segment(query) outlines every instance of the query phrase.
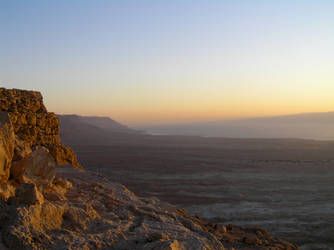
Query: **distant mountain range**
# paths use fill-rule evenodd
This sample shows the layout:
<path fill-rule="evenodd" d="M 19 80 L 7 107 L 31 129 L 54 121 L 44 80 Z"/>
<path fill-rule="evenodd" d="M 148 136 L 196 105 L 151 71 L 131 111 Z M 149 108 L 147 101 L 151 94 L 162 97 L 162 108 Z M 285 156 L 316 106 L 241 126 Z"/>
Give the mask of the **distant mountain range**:
<path fill-rule="evenodd" d="M 108 117 L 83 116 L 75 115 L 56 115 L 60 120 L 60 136 L 63 143 L 70 145 L 102 145 L 111 143 L 115 141 L 129 137 L 133 137 L 142 133 L 141 131 L 130 128 L 115 121 Z"/>
<path fill-rule="evenodd" d="M 244 119 L 183 124 L 152 126 L 141 126 L 136 129 L 130 128 L 108 117 L 83 116 L 75 115 L 58 115 L 61 124 L 60 135 L 63 143 L 70 145 L 108 145 L 122 142 L 133 143 L 137 143 L 143 140 L 149 140 L 154 139 L 148 135 L 173 135 L 215 137 L 238 138 L 296 138 L 326 140 L 334 140 L 334 112 L 327 112 L 325 113 L 311 113 L 281 116 Z"/>
<path fill-rule="evenodd" d="M 328 112 L 324 113 L 310 113 L 291 115 L 268 117 L 245 119 L 195 123 L 169 125 L 151 126 L 143 126 L 139 128 L 153 134 L 174 135 L 195 135 L 211 137 L 253 138 L 300 138 L 309 139 L 334 140 L 334 112 Z"/>

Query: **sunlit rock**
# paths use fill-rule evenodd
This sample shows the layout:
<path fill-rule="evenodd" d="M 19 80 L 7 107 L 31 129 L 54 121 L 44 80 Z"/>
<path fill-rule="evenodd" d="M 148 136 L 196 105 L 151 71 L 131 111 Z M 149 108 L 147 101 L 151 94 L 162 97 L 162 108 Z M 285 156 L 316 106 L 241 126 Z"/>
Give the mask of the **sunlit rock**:
<path fill-rule="evenodd" d="M 39 147 L 31 153 L 21 160 L 12 164 L 11 172 L 13 177 L 18 183 L 27 182 L 34 182 L 38 186 L 50 186 L 55 178 L 55 172 L 56 164 L 53 158 L 47 149 L 43 147 Z"/>
<path fill-rule="evenodd" d="M 11 122 L 10 121 L 8 114 L 4 112 L 0 112 L 0 183 L 6 183 L 9 177 L 10 171 L 11 162 L 13 157 L 14 151 L 14 134 Z"/>
<path fill-rule="evenodd" d="M 59 120 L 54 113 L 47 111 L 43 103 L 41 92 L 13 89 L 0 88 L 0 111 L 4 111 L 8 113 L 16 136 L 21 140 L 31 147 L 41 145 L 49 149 L 50 153 L 55 159 L 58 165 L 70 164 L 78 168 L 82 168 L 78 161 L 74 152 L 69 148 L 61 144 L 59 134 Z M 24 157 L 24 149 L 21 147 L 26 148 L 26 145 L 22 145 L 22 143 L 18 143 L 19 147 L 14 159 L 17 160 Z"/>

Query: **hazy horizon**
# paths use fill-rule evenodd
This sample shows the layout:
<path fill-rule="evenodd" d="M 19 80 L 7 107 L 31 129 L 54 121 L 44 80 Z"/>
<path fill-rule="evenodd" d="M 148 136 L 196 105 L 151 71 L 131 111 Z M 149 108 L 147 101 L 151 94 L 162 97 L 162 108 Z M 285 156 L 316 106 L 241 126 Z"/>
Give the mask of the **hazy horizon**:
<path fill-rule="evenodd" d="M 73 126 L 82 130 L 86 130 L 85 135 L 93 133 L 92 129 L 103 138 L 106 137 L 99 129 L 105 130 L 106 134 L 113 135 L 120 132 L 133 135 L 139 134 L 146 135 L 196 136 L 207 137 L 217 137 L 247 139 L 285 139 L 283 138 L 296 139 L 327 140 L 334 141 L 334 132 L 332 124 L 334 124 L 334 110 L 333 112 L 311 113 L 306 113 L 291 115 L 263 117 L 254 117 L 245 119 L 205 121 L 186 123 L 160 124 L 152 124 L 133 126 L 119 122 L 111 117 L 95 116 L 80 116 L 73 114 L 64 115 L 62 114 L 57 114 L 65 127 L 66 128 Z"/>
<path fill-rule="evenodd" d="M 83 114 L 77 114 L 72 112 L 64 113 L 55 113 L 58 115 L 66 115 L 70 116 L 73 115 L 87 117 L 100 117 L 109 118 L 124 125 L 129 126 L 136 127 L 159 126 L 165 126 L 182 125 L 201 124 L 220 122 L 228 122 L 241 121 L 257 119 L 277 118 L 281 118 L 297 116 L 309 115 L 318 114 L 334 114 L 334 111 L 326 111 L 324 112 L 309 112 L 301 113 L 285 114 L 279 115 L 257 116 L 244 117 L 236 118 L 223 118 L 219 119 L 203 120 L 182 121 L 168 122 L 152 122 L 154 123 L 147 122 L 131 124 L 132 123 L 128 124 L 122 121 L 116 119 L 111 115 L 105 115 Z"/>
<path fill-rule="evenodd" d="M 334 0 L 328 0 L 115 0 L 9 0 L 0 2 L 0 172 L 0 249 L 183 249 L 187 250 L 222 249 L 334 249 Z M 40 95 L 24 89 L 39 91 Z"/>
<path fill-rule="evenodd" d="M 334 5 L 333 1 L 232 1 L 145 1 L 139 2 L 127 1 L 35 1 L 5 1 L 0 4 L 1 39 L 0 44 L 0 87 L 30 89 L 41 91 L 48 109 L 56 113 L 101 116 L 108 116 L 122 123 L 132 126 L 159 124 L 186 123 L 227 119 L 237 119 L 329 111 L 334 110 L 334 75 L 333 68 L 334 48 L 333 17 L 332 12 Z"/>

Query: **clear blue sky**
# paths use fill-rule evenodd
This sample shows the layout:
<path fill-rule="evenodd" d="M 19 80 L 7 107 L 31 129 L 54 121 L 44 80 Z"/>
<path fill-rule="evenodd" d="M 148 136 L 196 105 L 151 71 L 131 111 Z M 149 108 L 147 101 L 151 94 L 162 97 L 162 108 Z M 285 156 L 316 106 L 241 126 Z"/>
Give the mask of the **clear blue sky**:
<path fill-rule="evenodd" d="M 73 113 L 93 115 L 107 115 L 129 124 L 157 123 L 269 115 L 305 112 L 317 112 L 334 110 L 334 1 L 290 1 L 248 1 L 184 1 L 180 0 L 158 1 L 111 1 L 60 0 L 52 1 L 0 0 L 0 77 L 1 87 L 32 89 L 42 91 L 49 110 L 59 113 Z"/>

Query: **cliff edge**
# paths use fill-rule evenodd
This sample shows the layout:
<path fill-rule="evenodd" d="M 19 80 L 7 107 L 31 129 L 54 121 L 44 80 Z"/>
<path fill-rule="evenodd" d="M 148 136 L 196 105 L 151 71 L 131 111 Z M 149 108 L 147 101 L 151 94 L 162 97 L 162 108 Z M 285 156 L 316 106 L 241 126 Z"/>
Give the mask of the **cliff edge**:
<path fill-rule="evenodd" d="M 72 149 L 64 145 L 60 141 L 60 124 L 59 120 L 55 114 L 51 112 L 48 112 L 43 103 L 43 99 L 40 92 L 15 89 L 10 89 L 0 88 L 0 111 L 5 112 L 8 114 L 16 136 L 16 145 L 28 144 L 29 147 L 39 146 L 44 146 L 49 149 L 50 152 L 55 159 L 58 165 L 63 165 L 70 164 L 78 168 L 82 168 L 78 161 L 76 156 Z M 19 153 L 14 155 L 15 160 L 22 158 Z"/>
<path fill-rule="evenodd" d="M 48 113 L 44 107 L 40 93 L 28 91 L 0 89 L 0 126 L 0 230 L 1 234 L 0 249 L 153 249 L 159 250 L 178 249 L 291 249 L 299 249 L 295 245 L 272 236 L 267 232 L 258 228 L 247 228 L 230 225 L 219 225 L 207 222 L 201 218 L 190 216 L 186 212 L 155 198 L 138 197 L 122 185 L 110 181 L 103 176 L 89 171 L 82 171 L 72 150 L 61 144 L 59 138 L 59 122 L 53 113 Z"/>

